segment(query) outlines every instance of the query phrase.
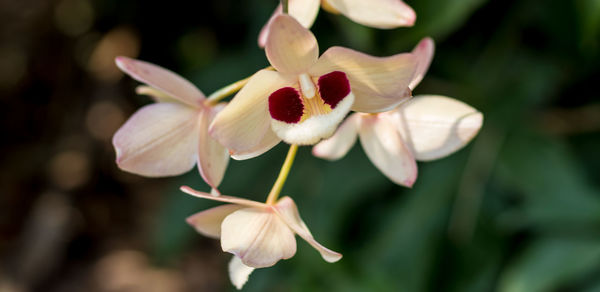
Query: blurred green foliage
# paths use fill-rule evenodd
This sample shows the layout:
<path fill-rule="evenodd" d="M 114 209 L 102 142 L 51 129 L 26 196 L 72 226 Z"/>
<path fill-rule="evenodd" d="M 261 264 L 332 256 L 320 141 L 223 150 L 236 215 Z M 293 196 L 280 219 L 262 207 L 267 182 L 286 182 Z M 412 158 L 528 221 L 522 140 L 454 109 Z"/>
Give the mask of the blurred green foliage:
<path fill-rule="evenodd" d="M 323 51 L 331 45 L 343 45 L 377 55 L 384 55 L 410 50 L 422 37 L 432 36 L 437 42 L 436 55 L 429 73 L 415 92 L 448 95 L 469 103 L 482 111 L 486 119 L 480 134 L 473 143 L 453 156 L 435 162 L 421 163 L 418 181 L 412 189 L 396 186 L 383 177 L 368 160 L 358 145 L 341 161 L 328 162 L 312 157 L 308 147 L 302 148 L 282 194 L 294 197 L 304 219 L 317 239 L 325 245 L 345 255 L 337 264 L 326 264 L 316 252 L 299 238 L 297 255 L 272 267 L 255 271 L 244 290 L 253 291 L 600 291 L 600 139 L 599 126 L 585 120 L 567 125 L 566 130 L 557 131 L 555 122 L 543 118 L 552 108 L 574 109 L 599 104 L 597 86 L 600 79 L 600 0 L 550 1 L 421 0 L 407 2 L 415 8 L 418 18 L 415 27 L 384 31 L 364 28 L 340 16 L 321 11 L 313 29 Z M 153 35 L 153 41 L 146 41 L 151 33 L 143 31 L 141 58 L 153 61 L 161 56 L 177 64 L 180 73 L 192 80 L 207 93 L 246 76 L 267 65 L 263 52 L 255 45 L 258 32 L 277 2 L 260 0 L 231 1 L 208 4 L 197 19 L 176 22 L 180 27 L 171 36 Z M 184 196 L 177 188 L 184 183 L 207 191 L 196 172 L 175 180 L 167 193 L 164 208 L 159 216 L 153 247 L 156 262 L 167 265 L 203 238 L 183 222 L 186 217 L 215 204 Z M 263 201 L 285 157 L 286 145 L 280 145 L 266 155 L 247 161 L 232 161 L 222 188 L 224 193 Z M 166 47 L 155 47 L 162 43 L 170 44 Z"/>

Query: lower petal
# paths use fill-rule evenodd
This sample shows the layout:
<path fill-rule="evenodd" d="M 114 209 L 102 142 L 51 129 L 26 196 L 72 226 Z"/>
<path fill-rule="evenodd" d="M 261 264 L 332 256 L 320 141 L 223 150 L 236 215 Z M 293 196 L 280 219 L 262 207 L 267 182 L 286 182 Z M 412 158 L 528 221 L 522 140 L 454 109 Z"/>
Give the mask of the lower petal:
<path fill-rule="evenodd" d="M 287 259 L 292 257 L 296 251 L 296 243 L 294 234 L 286 224 L 270 209 L 244 208 L 233 213 L 226 217 L 221 226 L 221 245 L 223 250 L 231 253 L 239 257 L 244 264 L 256 268 L 268 267 L 273 265 L 281 259 Z"/>
<path fill-rule="evenodd" d="M 312 148 L 312 152 L 314 156 L 330 160 L 336 160 L 342 158 L 352 147 L 355 143 L 357 138 L 359 122 L 360 122 L 360 114 L 353 114 L 344 121 L 337 130 L 334 135 L 327 139 L 320 142 Z"/>
<path fill-rule="evenodd" d="M 224 105 L 216 105 L 218 106 L 203 109 L 200 119 L 198 157 L 198 166 L 200 173 L 203 178 L 212 188 L 216 188 L 221 183 L 229 161 L 229 155 L 228 150 L 211 137 L 208 132 L 208 128 L 217 112 L 222 109 Z"/>
<path fill-rule="evenodd" d="M 368 157 L 379 170 L 391 180 L 395 183 L 409 187 L 413 185 L 417 176 L 417 167 L 416 162 L 409 149 L 405 146 L 399 133 L 394 125 L 386 118 L 376 115 L 364 115 L 359 133 L 361 144 Z"/>
<path fill-rule="evenodd" d="M 417 160 L 427 161 L 442 158 L 464 147 L 477 134 L 483 123 L 483 114 L 474 108 L 458 100 L 442 96 L 427 95 L 415 97 L 395 111 L 390 115 L 407 145 L 411 150 Z"/>
<path fill-rule="evenodd" d="M 249 276 L 254 270 L 255 268 L 247 266 L 243 263 L 239 257 L 233 256 L 228 266 L 229 273 L 230 279 L 234 286 L 239 290 L 243 289 L 242 288 L 248 280 Z"/>
<path fill-rule="evenodd" d="M 325 261 L 330 262 L 336 262 L 343 258 L 341 254 L 326 248 L 316 241 L 303 221 L 300 216 L 296 205 L 290 197 L 283 197 L 277 203 L 275 207 L 280 218 L 297 234 L 305 240 L 319 252 Z"/>
<path fill-rule="evenodd" d="M 117 156 L 116 160 L 119 167 L 124 170 L 141 175 L 153 177 L 180 175 L 190 170 L 196 162 L 198 143 L 199 124 L 198 119 L 198 110 L 189 107 L 178 103 L 159 103 L 145 106 L 136 112 L 115 134 L 113 138 L 113 144 L 116 150 Z"/>

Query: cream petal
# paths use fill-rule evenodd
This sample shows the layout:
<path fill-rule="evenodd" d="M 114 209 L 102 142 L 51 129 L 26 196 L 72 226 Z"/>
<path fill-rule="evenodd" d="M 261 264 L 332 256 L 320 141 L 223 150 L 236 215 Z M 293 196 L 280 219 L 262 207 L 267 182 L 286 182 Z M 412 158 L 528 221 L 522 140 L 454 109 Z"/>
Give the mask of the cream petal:
<path fill-rule="evenodd" d="M 218 111 L 222 110 L 225 104 L 220 104 L 214 107 L 210 107 L 203 111 L 200 117 L 199 137 L 198 158 L 198 165 L 199 171 L 204 180 L 213 188 L 215 188 L 221 183 L 229 161 L 229 154 L 228 150 L 211 137 L 208 132 L 208 128 Z"/>
<path fill-rule="evenodd" d="M 417 66 L 416 57 L 412 54 L 408 53 L 385 57 L 374 57 L 350 49 L 339 47 L 332 47 L 326 51 L 309 71 L 310 76 L 320 76 L 333 71 L 343 71 L 348 77 L 355 100 L 352 110 L 360 112 L 375 113 L 393 109 L 411 95 L 408 85 L 411 81 Z"/>
<path fill-rule="evenodd" d="M 383 29 L 388 29 L 406 26 L 413 26 L 416 19 L 416 15 L 413 9 L 402 1 L 398 0 L 324 0 L 328 5 L 357 23 L 368 26 Z"/>
<path fill-rule="evenodd" d="M 360 141 L 365 152 L 373 164 L 385 175 L 396 184 L 411 187 L 415 182 L 417 175 L 417 167 L 416 162 L 410 151 L 404 144 L 401 137 L 396 128 L 390 120 L 381 116 L 369 115 L 363 115 L 359 132 Z"/>
<path fill-rule="evenodd" d="M 428 69 L 430 65 L 433 58 L 435 47 L 434 41 L 428 37 L 421 40 L 412 52 L 416 57 L 418 62 L 416 71 L 414 76 L 412 80 L 409 85 L 409 88 L 412 90 L 420 83 Z"/>
<path fill-rule="evenodd" d="M 233 285 L 239 290 L 243 289 L 242 288 L 248 280 L 250 274 L 254 271 L 253 267 L 246 266 L 239 257 L 233 256 L 228 266 L 229 273 L 230 279 Z"/>
<path fill-rule="evenodd" d="M 195 107 L 200 106 L 205 97 L 203 93 L 187 80 L 171 71 L 150 63 L 121 56 L 116 58 L 116 63 L 119 68 L 133 78 L 141 82 L 151 86 L 182 102 Z"/>
<path fill-rule="evenodd" d="M 270 127 L 271 121 L 270 115 L 268 111 L 268 96 L 277 89 L 288 86 L 294 82 L 290 79 L 285 77 L 277 72 L 266 70 L 261 70 L 252 76 L 248 83 L 244 86 L 224 109 L 216 115 L 209 129 L 211 136 L 224 146 L 229 149 L 232 155 L 256 152 L 257 148 L 264 149 L 259 147 L 266 137 L 271 131 Z M 262 144 L 263 147 L 272 146 L 276 145 L 272 139 L 270 143 Z"/>
<path fill-rule="evenodd" d="M 483 116 L 481 112 L 462 102 L 445 96 L 425 95 L 414 98 L 390 114 L 394 121 L 407 146 L 410 148 L 416 159 L 424 161 L 432 160 L 444 157 L 462 148 L 477 134 L 483 123 Z"/>
<path fill-rule="evenodd" d="M 315 20 L 318 13 L 319 8 L 320 4 L 320 0 L 289 0 L 288 8 L 289 12 L 289 15 L 293 16 L 302 26 L 307 28 L 311 27 Z M 266 25 L 261 29 L 259 36 L 258 43 L 261 48 L 265 46 L 270 29 L 270 25 L 277 16 L 282 14 L 282 8 L 281 3 L 273 13 Z"/>
<path fill-rule="evenodd" d="M 231 158 L 238 160 L 245 160 L 249 159 L 254 158 L 261 155 L 275 146 L 281 142 L 281 140 L 272 130 L 268 130 L 261 141 L 253 148 L 243 152 L 238 152 L 235 154 L 231 155 Z"/>
<path fill-rule="evenodd" d="M 154 177 L 179 175 L 188 171 L 195 165 L 197 156 L 199 125 L 198 120 L 199 110 L 177 103 L 158 103 L 145 106 L 136 112 L 115 134 L 112 141 L 116 151 L 117 156 L 116 160 L 119 167 L 126 171 L 146 176 Z"/>
<path fill-rule="evenodd" d="M 342 257 L 340 253 L 330 250 L 323 246 L 314 239 L 308 228 L 301 218 L 296 205 L 290 197 L 284 197 L 279 200 L 275 206 L 275 210 L 282 220 L 297 234 L 305 240 L 319 252 L 325 261 L 330 262 L 330 263 L 339 261 Z"/>
<path fill-rule="evenodd" d="M 190 225 L 195 228 L 196 231 L 208 237 L 211 237 L 216 239 L 220 238 L 221 232 L 221 224 L 225 217 L 234 212 L 244 207 L 244 206 L 232 204 L 226 204 L 202 211 L 190 216 L 185 221 Z"/>
<path fill-rule="evenodd" d="M 330 160 L 336 160 L 345 156 L 355 143 L 357 138 L 360 119 L 360 115 L 355 113 L 350 116 L 342 123 L 333 136 L 320 142 L 312 148 L 312 152 L 314 156 Z"/>
<path fill-rule="evenodd" d="M 195 190 L 187 186 L 183 186 L 179 188 L 183 192 L 196 197 L 216 201 L 240 205 L 248 207 L 261 208 L 268 208 L 268 205 L 258 202 L 236 197 L 221 195 L 215 195 Z"/>
<path fill-rule="evenodd" d="M 292 231 L 271 208 L 266 209 L 256 208 L 245 208 L 237 211 L 226 217 L 222 224 L 221 243 L 222 249 L 239 257 L 245 265 L 257 268 L 268 267 L 273 265 L 281 259 L 287 259 L 292 257 L 296 251 L 296 242 Z"/>
<path fill-rule="evenodd" d="M 298 74 L 305 73 L 317 60 L 319 51 L 317 41 L 313 34 L 291 16 L 282 14 L 283 15 L 276 16 L 271 25 L 269 35 L 265 48 L 266 56 L 273 67 L 279 72 L 289 74 Z"/>

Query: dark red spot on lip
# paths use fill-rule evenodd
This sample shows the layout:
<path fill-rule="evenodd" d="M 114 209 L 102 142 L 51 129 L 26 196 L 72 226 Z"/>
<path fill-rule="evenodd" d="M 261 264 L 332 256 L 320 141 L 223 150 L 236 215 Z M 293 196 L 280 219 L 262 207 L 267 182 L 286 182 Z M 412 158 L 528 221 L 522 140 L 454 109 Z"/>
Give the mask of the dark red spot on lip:
<path fill-rule="evenodd" d="M 349 82 L 345 73 L 340 71 L 334 71 L 327 74 L 321 76 L 318 81 L 319 92 L 323 100 L 326 104 L 330 105 L 332 109 L 336 107 L 339 102 L 349 94 L 351 90 Z"/>
<path fill-rule="evenodd" d="M 304 106 L 297 90 L 291 87 L 284 87 L 272 93 L 269 97 L 269 111 L 272 118 L 288 123 L 296 123 L 300 121 L 303 114 Z"/>

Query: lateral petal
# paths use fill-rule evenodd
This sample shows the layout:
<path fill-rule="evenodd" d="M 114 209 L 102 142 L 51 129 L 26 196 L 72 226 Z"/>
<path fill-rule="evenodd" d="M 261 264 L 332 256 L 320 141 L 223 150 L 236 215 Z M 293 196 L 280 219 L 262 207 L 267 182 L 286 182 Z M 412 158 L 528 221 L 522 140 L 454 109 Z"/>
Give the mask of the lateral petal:
<path fill-rule="evenodd" d="M 261 155 L 269 150 L 281 142 L 281 138 L 279 138 L 272 130 L 268 130 L 265 134 L 260 142 L 253 148 L 243 152 L 238 152 L 231 155 L 231 158 L 238 160 L 245 160 L 249 159 L 254 158 Z"/>
<path fill-rule="evenodd" d="M 417 167 L 416 162 L 409 149 L 405 146 L 399 133 L 394 125 L 387 119 L 381 116 L 370 116 L 364 115 L 359 132 L 360 141 L 365 152 L 373 164 L 385 175 L 396 184 L 411 187 L 415 182 L 417 175 Z"/>
<path fill-rule="evenodd" d="M 214 238 L 216 239 L 220 238 L 221 232 L 221 224 L 225 217 L 234 212 L 244 207 L 244 206 L 232 204 L 227 204 L 205 210 L 188 217 L 186 221 L 188 224 L 195 228 L 196 231 L 208 237 Z"/>
<path fill-rule="evenodd" d="M 316 241 L 303 221 L 300 216 L 296 205 L 292 199 L 286 196 L 280 199 L 275 206 L 275 209 L 280 218 L 297 234 L 305 240 L 319 252 L 325 261 L 332 263 L 338 261 L 342 258 L 341 254 L 326 248 Z"/>
<path fill-rule="evenodd" d="M 412 52 L 417 58 L 417 68 L 414 76 L 409 85 L 409 88 L 412 90 L 420 83 L 428 69 L 430 65 L 434 55 L 435 45 L 432 39 L 428 37 L 426 37 L 419 42 Z"/>
<path fill-rule="evenodd" d="M 347 74 L 355 100 L 352 110 L 360 112 L 375 113 L 391 110 L 411 96 L 408 86 L 412 79 L 417 66 L 416 56 L 409 53 L 399 54 L 387 57 L 374 57 L 350 49 L 339 47 L 332 47 L 326 51 L 309 71 L 310 76 L 319 76 L 334 71 L 341 71 Z"/>
<path fill-rule="evenodd" d="M 345 156 L 355 143 L 357 138 L 360 119 L 360 115 L 355 113 L 351 115 L 342 123 L 334 134 L 334 135 L 327 139 L 320 142 L 312 148 L 312 152 L 314 156 L 330 160 L 336 160 Z"/>
<path fill-rule="evenodd" d="M 141 82 L 151 86 L 163 92 L 184 103 L 197 108 L 205 98 L 204 94 L 190 82 L 177 74 L 171 71 L 156 65 L 146 62 L 122 56 L 118 56 L 115 60 L 118 67 L 133 78 Z"/>
<path fill-rule="evenodd" d="M 256 268 L 268 267 L 273 265 L 281 259 L 287 259 L 292 257 L 296 251 L 296 242 L 292 230 L 270 209 L 245 208 L 234 212 L 225 218 L 222 224 L 221 243 L 222 249 L 239 257 L 244 264 Z"/>
<path fill-rule="evenodd" d="M 328 5 L 346 16 L 352 20 L 363 25 L 383 29 L 388 29 L 406 26 L 413 26 L 416 19 L 416 15 L 413 9 L 402 1 L 398 0 L 371 0 L 367 1 L 361 0 L 324 0 Z"/>
<path fill-rule="evenodd" d="M 268 96 L 277 89 L 290 85 L 294 82 L 275 71 L 261 70 L 253 75 L 249 81 L 237 94 L 225 108 L 217 114 L 209 129 L 210 135 L 224 146 L 229 149 L 231 154 L 234 155 L 255 152 L 264 140 L 265 136 L 271 132 L 271 119 L 268 110 Z M 270 140 L 266 147 L 271 145 L 275 145 L 274 141 Z"/>
<path fill-rule="evenodd" d="M 228 266 L 229 273 L 230 279 L 233 285 L 239 290 L 243 287 L 248 280 L 249 275 L 253 272 L 254 268 L 247 266 L 243 263 L 239 257 L 233 256 Z"/>
<path fill-rule="evenodd" d="M 317 60 L 319 51 L 317 41 L 314 35 L 291 16 L 282 14 L 275 17 L 270 27 L 269 37 L 267 39 L 265 48 L 266 56 L 273 67 L 279 72 L 289 74 L 298 74 L 305 73 Z"/>
<path fill-rule="evenodd" d="M 216 105 L 218 106 L 205 108 L 200 116 L 198 158 L 198 165 L 199 171 L 202 177 L 212 188 L 216 188 L 221 183 L 229 161 L 229 155 L 228 150 L 211 137 L 208 132 L 208 128 L 215 116 L 226 105 L 222 104 Z"/>
<path fill-rule="evenodd" d="M 196 162 L 198 143 L 199 124 L 198 119 L 199 110 L 177 103 L 158 103 L 145 106 L 136 112 L 115 134 L 112 141 L 117 154 L 116 161 L 119 167 L 126 171 L 150 177 L 172 176 L 181 174 L 190 170 Z"/>
<path fill-rule="evenodd" d="M 429 95 L 415 97 L 390 114 L 404 140 L 417 160 L 428 161 L 444 157 L 462 148 L 477 134 L 483 123 L 483 114 L 472 107 L 458 100 L 443 96 Z"/>
<path fill-rule="evenodd" d="M 288 5 L 289 15 L 293 16 L 303 27 L 310 28 L 314 22 L 318 13 L 319 8 L 320 4 L 320 0 L 290 0 Z M 267 23 L 261 30 L 258 39 L 259 47 L 263 48 L 265 46 L 269 33 L 271 25 L 273 21 L 277 16 L 282 14 L 282 8 L 281 4 L 279 4 Z"/>

